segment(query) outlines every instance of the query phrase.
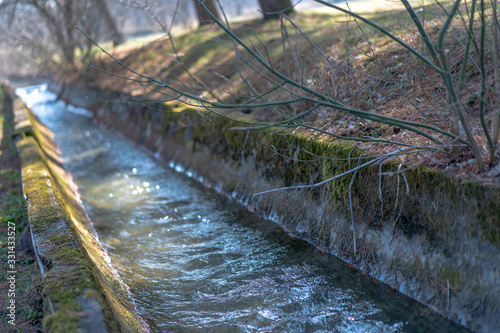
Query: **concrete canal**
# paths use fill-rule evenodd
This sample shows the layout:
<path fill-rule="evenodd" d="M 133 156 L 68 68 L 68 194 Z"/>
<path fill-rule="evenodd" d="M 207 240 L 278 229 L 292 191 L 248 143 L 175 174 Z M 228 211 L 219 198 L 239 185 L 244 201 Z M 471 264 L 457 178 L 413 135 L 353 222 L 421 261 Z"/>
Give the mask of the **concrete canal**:
<path fill-rule="evenodd" d="M 111 263 L 124 283 L 129 287 L 139 313 L 153 332 L 460 332 L 463 328 L 448 321 L 428 308 L 349 268 L 345 263 L 287 235 L 275 223 L 263 220 L 247 212 L 243 206 L 202 188 L 197 175 L 174 165 L 166 169 L 150 154 L 120 135 L 94 123 L 91 112 L 66 105 L 63 101 L 54 101 L 55 95 L 42 86 L 22 88 L 17 91 L 45 126 L 53 132 L 62 154 L 64 166 L 72 175 L 100 241 L 108 251 Z"/>

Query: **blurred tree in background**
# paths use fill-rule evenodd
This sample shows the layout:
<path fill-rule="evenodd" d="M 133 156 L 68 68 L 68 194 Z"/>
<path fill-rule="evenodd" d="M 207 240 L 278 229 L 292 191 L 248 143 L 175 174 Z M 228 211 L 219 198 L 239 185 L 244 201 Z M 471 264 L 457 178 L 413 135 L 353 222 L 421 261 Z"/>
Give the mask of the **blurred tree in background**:
<path fill-rule="evenodd" d="M 0 76 L 25 75 L 36 73 L 50 73 L 64 76 L 77 71 L 80 65 L 79 59 L 91 56 L 95 46 L 78 31 L 77 27 L 86 33 L 92 40 L 104 45 L 117 45 L 128 39 L 169 30 L 168 33 L 184 31 L 213 22 L 209 15 L 194 0 L 164 0 L 160 1 L 144 0 L 0 0 Z M 288 0 L 273 0 L 269 1 L 247 0 L 205 0 L 204 4 L 219 20 L 224 16 L 231 20 L 237 17 L 253 18 L 262 17 L 266 19 L 280 16 L 279 12 L 288 13 L 293 11 L 292 1 Z M 301 3 L 312 2 L 308 0 Z"/>
<path fill-rule="evenodd" d="M 46 69 L 62 71 L 66 73 L 76 69 L 80 57 L 88 56 L 92 48 L 91 43 L 75 29 L 79 27 L 95 39 L 101 41 L 105 39 L 112 40 L 114 44 L 122 43 L 123 39 L 105 0 L 5 0 L 0 3 L 0 11 L 2 34 L 2 38 L 9 40 L 18 50 L 22 59 L 30 60 Z"/>
<path fill-rule="evenodd" d="M 265 0 L 259 0 L 260 5 L 264 16 L 264 19 L 275 18 L 279 17 L 280 13 L 288 14 L 293 11 L 293 6 L 291 0 L 271 0 L 273 1 Z"/>

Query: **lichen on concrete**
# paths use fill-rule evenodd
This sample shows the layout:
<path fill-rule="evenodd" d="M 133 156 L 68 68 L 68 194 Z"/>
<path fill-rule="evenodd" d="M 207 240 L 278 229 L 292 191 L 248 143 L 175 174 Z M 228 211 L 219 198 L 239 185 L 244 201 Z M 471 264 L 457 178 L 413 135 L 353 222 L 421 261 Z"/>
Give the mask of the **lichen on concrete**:
<path fill-rule="evenodd" d="M 115 332 L 122 331 L 131 332 L 146 331 L 146 326 L 135 312 L 134 307 L 126 289 L 119 281 L 117 275 L 105 260 L 106 254 L 97 240 L 94 232 L 79 198 L 76 187 L 62 166 L 58 149 L 51 138 L 51 133 L 41 125 L 31 111 L 27 110 L 32 127 L 27 131 L 35 136 L 30 136 L 23 132 L 23 137 L 16 143 L 22 163 L 23 188 L 27 203 L 30 222 L 37 253 L 45 269 L 43 280 L 44 314 L 43 327 L 48 332 Z"/>
<path fill-rule="evenodd" d="M 370 276 L 428 305 L 445 316 L 474 330 L 488 332 L 500 326 L 500 292 L 498 288 L 500 273 L 496 268 L 500 259 L 500 192 L 498 186 L 468 181 L 457 181 L 438 171 L 421 167 L 397 174 L 398 164 L 393 162 L 363 168 L 358 171 L 355 178 L 350 174 L 317 188 L 275 192 L 255 197 L 254 193 L 290 185 L 312 184 L 330 178 L 355 167 L 363 152 L 353 148 L 350 142 L 309 136 L 300 131 L 292 132 L 277 128 L 267 128 L 259 130 L 233 130 L 237 124 L 221 117 L 170 102 L 163 105 L 164 115 L 150 115 L 141 103 L 108 104 L 102 103 L 79 105 L 95 110 L 96 120 L 113 122 L 116 129 L 150 149 L 160 161 L 182 166 L 196 173 L 205 185 L 241 202 L 258 215 L 279 223 L 287 232 L 339 257 Z M 100 100 L 139 101 L 143 97 L 90 90 L 93 96 L 100 96 Z M 231 115 L 245 120 L 246 115 L 236 113 Z M 354 252 L 354 237 L 357 245 Z"/>
<path fill-rule="evenodd" d="M 81 312 L 83 308 L 74 300 L 78 295 L 82 295 L 85 289 L 95 289 L 96 285 L 87 260 L 71 233 L 67 222 L 68 218 L 66 213 L 57 200 L 60 196 L 57 189 L 53 186 L 51 177 L 46 168 L 42 154 L 35 140 L 31 136 L 17 142 L 18 151 L 22 162 L 23 185 L 27 203 L 31 229 L 33 233 L 37 252 L 47 270 L 43 279 L 44 313 L 43 328 L 48 332 L 79 332 L 79 321 L 87 315 Z M 104 304 L 104 299 L 100 296 L 95 300 Z M 109 323 L 110 332 L 115 325 Z"/>

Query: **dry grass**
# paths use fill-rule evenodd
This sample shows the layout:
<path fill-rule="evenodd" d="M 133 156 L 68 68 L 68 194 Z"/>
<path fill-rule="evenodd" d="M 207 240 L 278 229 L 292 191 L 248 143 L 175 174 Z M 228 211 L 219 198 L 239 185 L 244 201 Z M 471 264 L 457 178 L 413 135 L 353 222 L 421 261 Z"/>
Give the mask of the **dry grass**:
<path fill-rule="evenodd" d="M 309 12 L 294 13 L 290 18 L 301 30 L 286 21 L 253 21 L 238 23 L 231 26 L 237 36 L 250 45 L 278 71 L 327 96 L 331 96 L 350 107 L 404 120 L 435 125 L 448 132 L 450 122 L 445 90 L 440 76 L 405 49 L 387 37 L 362 24 L 360 29 L 352 19 L 341 14 Z M 166 38 L 158 40 L 144 47 L 125 53 L 118 52 L 114 55 L 135 71 L 149 75 L 185 91 L 187 86 L 194 94 L 232 104 L 245 103 L 253 97 L 282 83 L 244 52 L 235 53 L 233 41 L 216 25 L 175 37 L 175 46 Z M 415 133 L 385 124 L 370 122 L 338 110 L 319 108 L 315 113 L 302 119 L 306 125 L 347 137 L 360 138 L 372 137 L 415 146 L 430 146 L 430 141 Z M 471 154 L 465 149 L 454 149 L 453 153 L 422 151 L 418 154 L 401 156 L 401 160 L 413 165 L 421 164 L 444 169 L 462 177 L 476 177 Z M 366 13 L 367 17 L 390 31 L 409 45 L 426 54 L 423 43 L 404 8 L 395 7 L 389 10 Z M 487 154 L 486 141 L 480 129 L 478 92 L 481 84 L 478 68 L 471 64 L 467 71 L 465 88 L 460 97 L 483 153 Z M 463 45 L 466 41 L 466 25 L 457 17 L 445 39 L 446 48 L 450 50 L 453 78 L 458 83 L 464 53 Z M 286 119 L 282 114 L 292 115 L 301 113 L 311 106 L 303 102 L 277 107 L 265 107 L 258 109 L 240 108 L 230 112 L 252 113 L 259 121 L 273 122 Z M 425 4 L 419 14 L 431 38 L 435 41 L 445 15 L 442 8 L 435 4 Z M 102 57 L 97 65 L 116 74 L 135 80 L 136 76 L 107 57 Z M 147 85 L 132 81 L 129 85 L 119 84 L 119 89 L 136 95 L 149 93 L 150 98 L 166 98 L 160 94 L 148 92 Z M 399 149 L 398 145 L 375 143 L 357 143 L 358 147 L 374 154 L 380 154 Z M 94 73 L 93 84 L 106 88 L 116 89 L 118 81 L 115 77 Z M 277 90 L 265 96 L 269 101 L 279 101 L 303 92 L 288 86 L 289 91 Z M 485 65 L 489 79 L 487 86 L 492 87 L 493 62 L 491 48 L 491 29 L 488 28 L 489 47 Z M 490 121 L 496 97 L 490 88 L 486 95 L 486 118 Z M 478 41 L 479 25 L 476 21 L 475 37 Z M 471 56 L 477 59 L 478 53 L 472 47 Z M 447 141 L 442 135 L 433 133 L 436 138 Z M 153 89 L 163 92 L 167 90 L 149 85 Z M 491 9 L 487 18 L 491 27 Z M 465 16 L 466 12 L 462 5 L 461 14 Z M 318 135 L 316 131 L 311 130 L 311 135 Z"/>

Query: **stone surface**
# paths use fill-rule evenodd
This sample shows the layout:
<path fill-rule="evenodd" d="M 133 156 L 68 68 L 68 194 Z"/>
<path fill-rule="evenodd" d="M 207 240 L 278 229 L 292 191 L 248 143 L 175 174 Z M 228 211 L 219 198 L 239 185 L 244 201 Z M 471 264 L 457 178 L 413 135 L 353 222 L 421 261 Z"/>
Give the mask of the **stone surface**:
<path fill-rule="evenodd" d="M 29 126 L 18 127 L 29 129 L 29 132 L 19 132 L 17 146 L 22 165 L 23 189 L 27 204 L 34 249 L 43 271 L 44 320 L 43 324 L 45 332 L 135 332 L 146 331 L 147 327 L 136 313 L 127 290 L 119 281 L 113 269 L 105 262 L 106 254 L 99 244 L 70 177 L 62 167 L 57 146 L 51 141 L 51 133 L 41 125 L 31 111 L 26 109 L 30 122 Z M 17 114 L 24 105 L 16 102 Z"/>

